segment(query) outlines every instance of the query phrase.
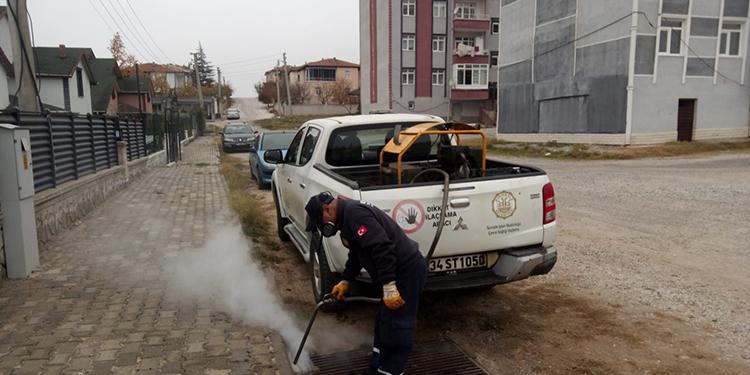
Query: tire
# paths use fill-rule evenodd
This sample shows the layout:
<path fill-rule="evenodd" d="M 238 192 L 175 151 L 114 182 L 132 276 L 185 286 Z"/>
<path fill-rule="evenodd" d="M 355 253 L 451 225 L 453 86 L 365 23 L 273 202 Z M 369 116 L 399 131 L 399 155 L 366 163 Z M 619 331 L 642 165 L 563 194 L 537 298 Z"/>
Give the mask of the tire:
<path fill-rule="evenodd" d="M 251 174 L 250 176 L 251 180 L 256 180 L 256 177 L 254 173 L 254 168 L 252 168 L 252 164 L 250 163 L 249 163 L 251 168 L 250 169 L 250 174 Z"/>
<path fill-rule="evenodd" d="M 259 168 L 256 168 L 257 178 L 256 177 L 257 186 L 259 189 L 263 189 L 267 188 L 267 184 L 264 183 L 262 179 L 262 173 Z"/>
<path fill-rule="evenodd" d="M 282 242 L 289 242 L 290 238 L 288 234 L 283 229 L 287 224 L 291 224 L 289 220 L 281 217 L 279 201 L 278 202 L 277 192 L 275 188 L 271 190 L 273 190 L 273 198 L 275 205 L 276 210 L 277 228 L 277 234 L 279 238 Z"/>
<path fill-rule="evenodd" d="M 315 303 L 321 301 L 323 296 L 331 291 L 334 286 L 340 281 L 340 275 L 334 273 L 330 270 L 324 248 L 320 239 L 320 233 L 315 233 L 312 237 L 310 247 L 310 276 L 313 295 Z M 326 312 L 340 311 L 343 307 L 343 303 L 338 303 L 333 305 L 323 305 L 320 309 Z"/>

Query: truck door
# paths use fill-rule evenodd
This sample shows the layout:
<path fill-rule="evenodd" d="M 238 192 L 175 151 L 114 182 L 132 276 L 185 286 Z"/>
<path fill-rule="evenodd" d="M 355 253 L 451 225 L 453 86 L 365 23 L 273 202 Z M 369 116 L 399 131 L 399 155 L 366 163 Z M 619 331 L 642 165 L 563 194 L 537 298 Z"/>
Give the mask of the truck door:
<path fill-rule="evenodd" d="M 308 178 L 310 171 L 314 164 L 312 161 L 314 151 L 321 133 L 319 128 L 312 126 L 308 126 L 305 136 L 304 136 L 298 161 L 294 166 L 291 166 L 292 172 L 292 182 L 290 186 L 290 195 L 294 197 L 289 202 L 288 209 L 289 215 L 293 216 L 296 223 L 298 223 L 300 231 L 303 233 L 306 226 L 307 215 L 304 207 L 309 197 L 316 192 L 311 193 L 308 188 L 309 183 Z"/>
<path fill-rule="evenodd" d="M 285 156 L 284 163 L 278 164 L 276 168 L 277 180 L 277 187 L 279 196 L 283 205 L 284 211 L 288 218 L 299 228 L 293 216 L 293 209 L 295 202 L 293 196 L 295 192 L 292 188 L 294 179 L 293 173 L 295 172 L 299 157 L 299 153 L 304 135 L 306 131 L 306 127 L 302 127 L 297 133 L 291 143 Z"/>

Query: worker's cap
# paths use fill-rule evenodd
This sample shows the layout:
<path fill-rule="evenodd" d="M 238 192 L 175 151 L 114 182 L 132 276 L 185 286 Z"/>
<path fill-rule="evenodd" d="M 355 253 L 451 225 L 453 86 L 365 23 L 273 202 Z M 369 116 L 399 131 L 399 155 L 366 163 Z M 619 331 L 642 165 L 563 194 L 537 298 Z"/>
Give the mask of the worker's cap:
<path fill-rule="evenodd" d="M 311 232 L 316 230 L 316 229 L 320 228 L 322 220 L 322 211 L 323 205 L 331 203 L 334 199 L 330 192 L 324 192 L 311 197 L 305 206 L 305 210 L 308 215 L 308 220 L 306 230 Z"/>

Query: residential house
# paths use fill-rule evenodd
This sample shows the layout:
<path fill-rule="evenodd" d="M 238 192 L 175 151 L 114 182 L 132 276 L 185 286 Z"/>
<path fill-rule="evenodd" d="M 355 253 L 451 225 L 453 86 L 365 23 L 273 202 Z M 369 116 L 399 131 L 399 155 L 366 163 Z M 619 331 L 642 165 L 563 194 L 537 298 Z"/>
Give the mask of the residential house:
<path fill-rule="evenodd" d="M 118 112 L 119 94 L 118 96 L 119 89 L 117 81 L 122 75 L 116 60 L 112 58 L 95 58 L 91 64 L 94 74 L 97 78 L 97 85 L 92 86 L 92 113 L 112 115 L 116 115 Z"/>
<path fill-rule="evenodd" d="M 123 115 L 133 115 L 141 113 L 151 113 L 154 111 L 152 102 L 153 96 L 153 87 L 149 77 L 142 77 L 138 79 L 134 76 L 121 77 L 117 80 L 118 94 L 118 114 Z"/>
<path fill-rule="evenodd" d="M 337 81 L 342 81 L 348 84 L 350 91 L 359 89 L 359 65 L 343 60 L 338 59 L 334 57 L 308 63 L 290 70 L 290 81 L 293 85 L 295 82 L 304 83 L 308 89 L 309 104 L 325 104 L 330 98 L 326 94 Z"/>
<path fill-rule="evenodd" d="M 505 140 L 528 141 L 588 142 L 611 144 L 641 144 L 716 138 L 749 137 L 750 88 L 747 83 L 748 19 L 748 0 L 635 0 L 561 1 L 541 7 L 538 0 L 504 0 L 501 12 L 501 29 L 498 137 Z"/>
<path fill-rule="evenodd" d="M 92 113 L 92 104 L 91 87 L 97 83 L 92 71 L 90 61 L 95 58 L 93 51 L 89 48 L 72 48 L 61 45 L 57 47 L 37 47 L 33 48 L 40 94 L 43 103 L 50 108 L 80 113 Z"/>
<path fill-rule="evenodd" d="M 499 11 L 501 0 L 360 0 L 360 48 L 362 75 L 361 105 L 363 113 L 382 112 L 407 113 L 411 112 L 432 114 L 458 121 L 483 122 L 494 126 L 499 35 Z"/>
<path fill-rule="evenodd" d="M 0 110 L 7 108 L 10 104 L 10 97 L 9 80 L 14 77 L 14 72 L 12 64 L 5 53 L 3 48 L 0 46 Z"/>
<path fill-rule="evenodd" d="M 0 110 L 5 109 L 10 103 L 10 95 L 13 94 L 10 88 L 15 87 L 14 70 L 13 63 L 11 36 L 10 31 L 10 23 L 8 19 L 8 12 L 6 6 L 0 6 Z"/>
<path fill-rule="evenodd" d="M 192 85 L 194 73 L 194 71 L 183 66 L 172 64 L 143 63 L 138 65 L 139 74 L 149 77 L 154 82 L 158 80 L 164 79 L 168 85 L 170 89 L 180 88 L 188 85 Z M 135 75 L 135 68 L 128 68 L 123 70 L 124 75 L 131 76 Z"/>

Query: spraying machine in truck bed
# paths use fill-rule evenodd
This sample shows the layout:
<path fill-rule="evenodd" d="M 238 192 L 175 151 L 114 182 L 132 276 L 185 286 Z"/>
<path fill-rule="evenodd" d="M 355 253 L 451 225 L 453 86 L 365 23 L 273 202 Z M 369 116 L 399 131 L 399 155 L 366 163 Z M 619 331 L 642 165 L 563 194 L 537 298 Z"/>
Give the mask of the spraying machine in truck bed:
<path fill-rule="evenodd" d="M 336 237 L 320 239 L 317 234 L 304 231 L 307 221 L 304 205 L 310 197 L 324 191 L 351 199 L 366 201 L 385 211 L 409 236 L 420 244 L 420 249 L 429 259 L 429 274 L 426 290 L 439 290 L 488 287 L 546 273 L 555 265 L 557 254 L 554 245 L 556 224 L 554 190 L 545 172 L 537 168 L 487 159 L 487 141 L 484 132 L 466 124 L 447 123 L 434 116 L 398 114 L 339 117 L 307 121 L 300 128 L 282 161 L 281 152 L 266 151 L 266 161 L 278 164 L 272 179 L 272 190 L 277 212 L 278 234 L 282 240 L 291 241 L 310 264 L 314 296 L 317 302 L 335 285 L 347 259 L 347 250 Z M 368 282 L 370 277 L 363 271 L 358 280 Z"/>

